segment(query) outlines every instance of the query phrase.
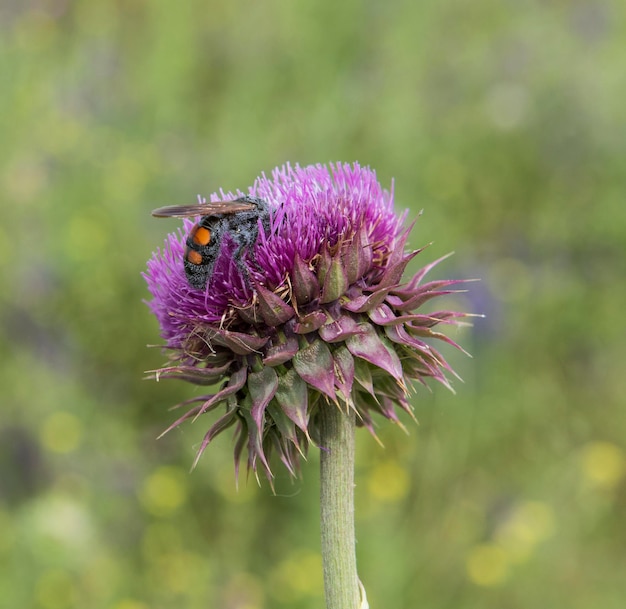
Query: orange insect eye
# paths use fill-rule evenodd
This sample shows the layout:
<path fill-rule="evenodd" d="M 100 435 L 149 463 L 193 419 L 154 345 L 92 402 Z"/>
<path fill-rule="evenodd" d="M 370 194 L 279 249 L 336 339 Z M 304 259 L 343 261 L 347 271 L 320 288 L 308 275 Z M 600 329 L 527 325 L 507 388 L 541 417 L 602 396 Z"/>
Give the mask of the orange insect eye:
<path fill-rule="evenodd" d="M 201 265 L 203 261 L 202 256 L 199 252 L 195 251 L 196 250 L 189 249 L 186 254 L 186 258 L 189 263 L 196 265 Z"/>
<path fill-rule="evenodd" d="M 205 246 L 209 244 L 211 239 L 211 233 L 206 227 L 199 226 L 193 234 L 192 239 L 194 243 L 201 246 Z"/>

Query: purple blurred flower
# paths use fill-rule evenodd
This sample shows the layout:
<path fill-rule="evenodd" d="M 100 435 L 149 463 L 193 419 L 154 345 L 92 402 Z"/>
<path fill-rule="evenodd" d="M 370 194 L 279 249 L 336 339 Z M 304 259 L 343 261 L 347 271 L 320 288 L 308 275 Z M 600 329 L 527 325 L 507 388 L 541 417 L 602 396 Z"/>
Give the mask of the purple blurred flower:
<path fill-rule="evenodd" d="M 340 165 L 275 168 L 271 180 L 262 174 L 247 194 L 265 199 L 271 211 L 271 225 L 244 259 L 250 278 L 244 278 L 232 255 L 233 244 L 225 241 L 206 290 L 191 288 L 182 269 L 186 235 L 194 223 L 185 219 L 182 231 L 168 236 L 164 249 L 152 255 L 145 278 L 153 298 L 148 305 L 157 317 L 170 354 L 170 364 L 155 373 L 155 378 L 178 378 L 201 385 L 219 384 L 216 393 L 199 396 L 182 404 L 191 408 L 167 429 L 220 407 L 224 412 L 207 432 L 198 452 L 197 459 L 215 436 L 235 425 L 235 462 L 237 471 L 243 450 L 247 446 L 248 468 L 256 471 L 259 465 L 271 481 L 269 455 L 274 449 L 291 474 L 296 475 L 300 459 L 317 436 L 317 414 L 321 408 L 354 408 L 359 423 L 374 433 L 373 412 L 399 424 L 396 407 L 412 413 L 407 397 L 412 383 L 431 377 L 449 387 L 445 372 L 453 373 L 441 354 L 424 339 L 438 339 L 457 346 L 451 339 L 433 329 L 438 323 L 456 323 L 467 314 L 453 311 L 415 312 L 429 299 L 452 292 L 460 280 L 423 281 L 433 262 L 402 284 L 404 268 L 421 250 L 404 252 L 409 230 L 393 210 L 393 194 L 382 189 L 372 170 L 354 165 Z M 212 200 L 227 200 L 245 193 L 221 193 Z"/>

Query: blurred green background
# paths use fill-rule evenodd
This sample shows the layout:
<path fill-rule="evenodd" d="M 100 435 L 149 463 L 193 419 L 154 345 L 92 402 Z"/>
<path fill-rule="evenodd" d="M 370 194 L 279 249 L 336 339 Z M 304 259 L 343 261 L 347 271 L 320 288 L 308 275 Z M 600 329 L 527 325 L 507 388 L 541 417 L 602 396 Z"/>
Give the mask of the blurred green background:
<path fill-rule="evenodd" d="M 219 438 L 190 475 L 189 467 L 209 420 L 199 420 L 156 440 L 175 415 L 168 407 L 194 394 L 191 385 L 141 380 L 145 371 L 162 364 L 157 326 L 142 300 L 149 297 L 140 274 L 152 252 L 179 223 L 152 220 L 150 210 L 165 204 L 189 203 L 218 189 L 245 189 L 259 173 L 280 164 L 357 160 L 376 169 L 384 186 L 395 180 L 397 209 L 424 210 L 410 244 L 435 243 L 417 259 L 421 265 L 452 250 L 457 251 L 432 276 L 481 277 L 465 298 L 445 303 L 488 314 L 472 328 L 451 332 L 475 357 L 446 352 L 465 381 L 454 396 L 441 387 L 416 392 L 417 425 L 406 420 L 409 436 L 386 424 L 380 427 L 384 450 L 364 431 L 359 432 L 356 499 L 359 569 L 373 608 L 622 608 L 626 594 L 626 326 L 624 320 L 626 297 L 626 9 L 620 0 L 356 2 L 306 1 L 217 2 L 9 0 L 0 4 L 0 356 L 0 604 L 4 607 L 54 609 L 217 608 L 221 609 L 316 608 L 323 606 L 318 523 L 318 459 L 314 452 L 295 484 L 277 467 L 277 496 L 251 479 L 235 492 L 230 437 Z"/>

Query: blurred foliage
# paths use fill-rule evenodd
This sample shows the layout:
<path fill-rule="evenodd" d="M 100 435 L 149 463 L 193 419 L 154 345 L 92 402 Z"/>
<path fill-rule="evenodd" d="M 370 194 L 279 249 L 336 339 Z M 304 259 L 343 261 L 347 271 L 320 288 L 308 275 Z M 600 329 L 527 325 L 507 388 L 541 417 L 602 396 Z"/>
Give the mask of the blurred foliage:
<path fill-rule="evenodd" d="M 148 296 L 140 275 L 150 254 L 176 224 L 150 219 L 154 206 L 195 201 L 196 194 L 247 187 L 258 174 L 280 164 L 357 160 L 376 168 L 383 184 L 394 182 L 398 208 L 424 209 L 411 245 L 436 242 L 419 257 L 422 264 L 454 249 L 458 253 L 437 270 L 439 276 L 481 277 L 460 305 L 488 316 L 454 335 L 475 357 L 449 354 L 464 380 L 453 397 L 440 387 L 415 393 L 419 427 L 407 420 L 408 438 L 399 429 L 381 425 L 382 450 L 366 432 L 359 433 L 357 484 L 358 561 L 372 607 L 488 608 L 553 606 L 618 608 L 626 596 L 626 418 L 624 412 L 626 389 L 626 224 L 625 185 L 626 11 L 619 0 L 358 2 L 218 2 L 5 0 L 0 6 L 0 270 L 3 288 L 0 294 L 0 596 L 3 606 L 43 609 L 312 608 L 322 605 L 317 513 L 317 455 L 312 454 L 301 481 L 290 483 L 280 469 L 276 496 L 250 479 L 235 490 L 229 438 L 218 439 L 192 474 L 187 471 L 207 423 L 202 420 L 155 440 L 175 415 L 167 408 L 194 393 L 190 386 L 142 381 L 143 371 L 160 366 L 158 328 L 142 301 Z"/>

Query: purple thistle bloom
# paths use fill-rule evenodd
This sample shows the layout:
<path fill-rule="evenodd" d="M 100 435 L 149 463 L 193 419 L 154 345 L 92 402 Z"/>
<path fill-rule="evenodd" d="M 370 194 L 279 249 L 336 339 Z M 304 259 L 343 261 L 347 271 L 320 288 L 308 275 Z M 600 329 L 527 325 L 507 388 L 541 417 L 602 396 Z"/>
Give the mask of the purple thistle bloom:
<path fill-rule="evenodd" d="M 178 378 L 202 385 L 219 384 L 217 393 L 199 396 L 184 404 L 192 407 L 168 428 L 222 406 L 225 410 L 205 435 L 197 458 L 216 435 L 235 424 L 235 461 L 237 469 L 245 445 L 250 469 L 261 467 L 271 481 L 269 455 L 274 449 L 291 474 L 298 472 L 299 460 L 317 434 L 317 414 L 320 408 L 353 408 L 358 422 L 374 433 L 373 411 L 399 424 L 396 406 L 412 414 L 407 398 L 412 382 L 431 377 L 449 386 L 445 372 L 454 373 L 439 352 L 423 339 L 439 339 L 458 347 L 452 340 L 432 329 L 439 323 L 456 323 L 467 314 L 451 311 L 415 313 L 429 299 L 452 292 L 459 279 L 423 283 L 424 276 L 438 261 L 427 265 L 405 284 L 401 279 L 406 266 L 421 250 L 405 253 L 404 249 L 409 230 L 393 210 L 393 194 L 382 189 L 373 171 L 358 164 L 276 168 L 271 179 L 261 175 L 246 194 L 263 199 L 271 211 L 268 231 L 259 226 L 258 240 L 244 255 L 247 278 L 234 258 L 234 239 L 224 239 L 205 290 L 191 287 L 184 272 L 185 240 L 194 223 L 185 219 L 182 231 L 168 236 L 164 249 L 152 255 L 145 278 L 153 299 L 149 302 L 171 354 L 171 364 L 156 372 L 155 378 Z M 245 194 L 220 192 L 212 201 L 235 199 Z"/>

